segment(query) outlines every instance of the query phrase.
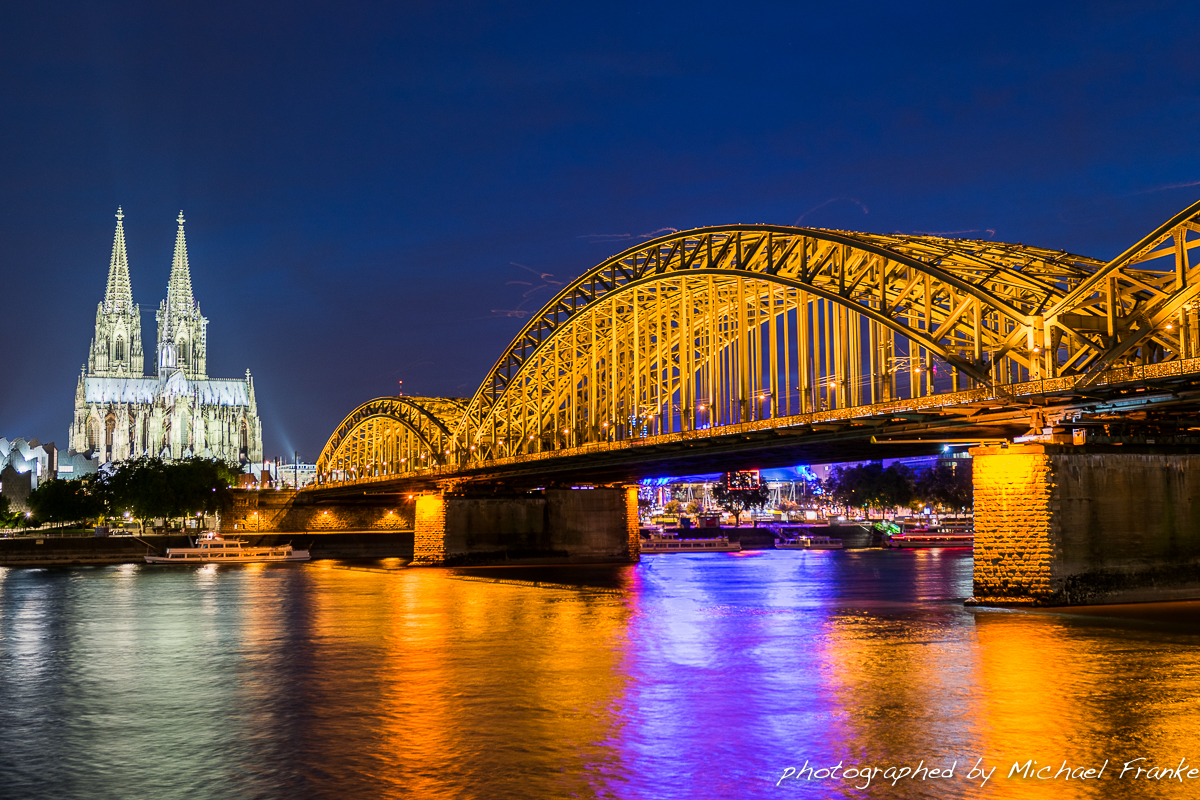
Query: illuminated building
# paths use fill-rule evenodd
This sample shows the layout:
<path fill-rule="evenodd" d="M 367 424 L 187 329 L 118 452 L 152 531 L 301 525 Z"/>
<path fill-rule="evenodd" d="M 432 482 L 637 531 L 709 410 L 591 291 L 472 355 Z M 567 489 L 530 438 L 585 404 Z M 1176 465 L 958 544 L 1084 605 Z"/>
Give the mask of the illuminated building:
<path fill-rule="evenodd" d="M 94 337 L 77 385 L 74 417 L 69 434 L 70 451 L 95 453 L 102 463 L 147 455 L 175 459 L 197 456 L 237 461 L 262 461 L 261 424 L 258 416 L 253 382 L 248 369 L 244 379 L 212 379 L 206 374 L 206 321 L 192 292 L 182 212 L 179 216 L 173 261 L 166 296 L 156 314 L 158 332 L 153 375 L 145 375 L 139 307 L 133 303 L 122 215 L 118 208 L 116 229 L 104 300 L 98 305 Z"/>

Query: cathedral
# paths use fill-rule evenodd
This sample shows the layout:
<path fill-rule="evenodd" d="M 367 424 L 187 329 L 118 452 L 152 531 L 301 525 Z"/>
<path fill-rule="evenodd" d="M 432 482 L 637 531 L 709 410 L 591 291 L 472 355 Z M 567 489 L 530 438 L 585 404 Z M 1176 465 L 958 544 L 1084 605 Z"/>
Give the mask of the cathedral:
<path fill-rule="evenodd" d="M 157 312 L 157 340 L 149 376 L 145 370 L 139 306 L 133 303 L 123 226 L 123 213 L 119 210 L 104 300 L 97 307 L 94 337 L 77 385 L 74 418 L 69 435 L 70 451 L 98 455 L 101 464 L 149 455 L 171 460 L 196 456 L 239 462 L 262 461 L 261 424 L 258 416 L 253 381 L 248 369 L 244 379 L 214 379 L 206 374 L 206 320 L 192 294 L 182 211 L 179 216 L 173 260 L 165 298 Z"/>

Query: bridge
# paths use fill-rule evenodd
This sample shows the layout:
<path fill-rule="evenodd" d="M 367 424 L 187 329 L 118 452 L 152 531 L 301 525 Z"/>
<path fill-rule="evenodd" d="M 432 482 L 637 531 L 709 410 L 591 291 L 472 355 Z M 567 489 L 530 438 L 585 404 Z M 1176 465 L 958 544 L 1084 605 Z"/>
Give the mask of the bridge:
<path fill-rule="evenodd" d="M 1190 252 L 1200 244 L 1200 202 L 1172 217 L 1111 261 L 1019 244 L 764 225 L 731 225 L 671 233 L 615 255 L 573 281 L 534 316 L 508 345 L 471 398 L 380 397 L 364 403 L 342 420 L 319 455 L 315 502 L 388 493 L 440 498 L 432 515 L 445 513 L 444 495 L 494 494 L 498 488 L 618 484 L 645 476 L 755 466 L 854 460 L 933 452 L 945 444 L 1010 445 L 980 448 L 978 461 L 1012 459 L 1017 451 L 1053 461 L 1061 448 L 1096 454 L 1103 448 L 1183 447 L 1200 446 L 1192 426 L 1200 392 L 1200 261 Z M 427 560 L 435 564 L 447 552 L 441 539 Z M 1033 591 L 1005 585 L 994 596 Z M 977 519 L 977 531 L 986 539 L 987 519 Z"/>

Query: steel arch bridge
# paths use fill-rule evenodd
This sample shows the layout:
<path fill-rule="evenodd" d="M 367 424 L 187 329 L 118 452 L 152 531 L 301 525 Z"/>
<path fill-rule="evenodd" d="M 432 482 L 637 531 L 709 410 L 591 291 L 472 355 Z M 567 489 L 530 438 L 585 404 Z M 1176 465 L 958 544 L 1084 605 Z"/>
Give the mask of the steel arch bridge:
<path fill-rule="evenodd" d="M 318 461 L 318 470 L 328 482 L 348 483 L 397 475 L 445 464 L 453 437 L 453 432 L 465 409 L 466 401 L 452 398 L 402 397 L 377 398 L 362 404 L 344 419 L 328 440 Z"/>
<path fill-rule="evenodd" d="M 674 233 L 614 255 L 567 286 L 524 326 L 469 401 L 383 397 L 360 406 L 339 426 L 317 462 L 320 482 L 339 484 L 433 472 L 447 476 L 493 464 L 701 436 L 890 413 L 903 408 L 952 407 L 998 397 L 1024 396 L 1198 372 L 1200 265 L 1192 265 L 1189 252 L 1200 243 L 1200 204 L 1196 202 L 1110 262 L 1018 244 L 761 225 L 721 226 Z"/>

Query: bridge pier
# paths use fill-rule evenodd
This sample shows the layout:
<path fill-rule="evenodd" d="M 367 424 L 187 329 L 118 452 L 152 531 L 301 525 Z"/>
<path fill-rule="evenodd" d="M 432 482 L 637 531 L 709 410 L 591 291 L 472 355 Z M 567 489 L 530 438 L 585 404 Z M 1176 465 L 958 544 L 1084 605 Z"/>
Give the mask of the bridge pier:
<path fill-rule="evenodd" d="M 1195 448 L 1142 446 L 1029 444 L 973 448 L 975 513 L 974 589 L 970 604 L 1062 606 L 1200 598 L 1200 455 Z"/>
<path fill-rule="evenodd" d="M 437 566 L 463 564 L 535 563 L 637 562 L 640 556 L 636 486 L 621 488 L 553 489 L 507 494 L 443 491 L 425 492 L 416 498 L 413 565 Z"/>

